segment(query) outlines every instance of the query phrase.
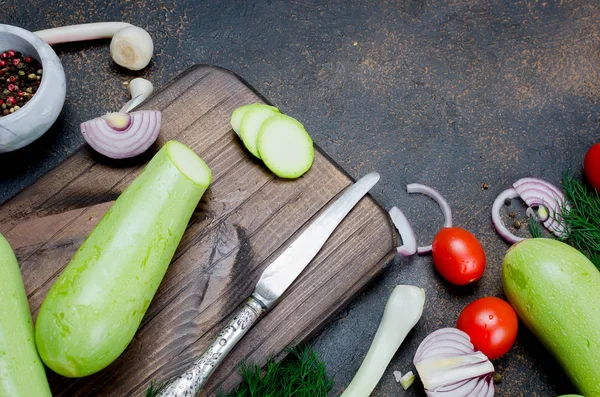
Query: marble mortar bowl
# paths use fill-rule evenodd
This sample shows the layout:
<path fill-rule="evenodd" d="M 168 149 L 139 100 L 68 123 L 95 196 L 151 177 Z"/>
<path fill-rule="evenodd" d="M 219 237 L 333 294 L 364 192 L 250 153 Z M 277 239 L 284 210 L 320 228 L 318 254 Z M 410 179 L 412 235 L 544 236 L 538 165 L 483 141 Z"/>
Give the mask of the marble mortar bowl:
<path fill-rule="evenodd" d="M 38 139 L 53 125 L 61 111 L 64 104 L 66 92 L 66 80 L 62 65 L 58 57 L 51 47 L 36 35 L 24 29 L 9 25 L 0 24 L 0 53 L 11 49 L 18 51 L 39 61 L 42 65 L 43 73 L 39 88 L 32 98 L 18 110 L 6 116 L 0 118 L 0 153 L 10 152 L 23 147 Z"/>

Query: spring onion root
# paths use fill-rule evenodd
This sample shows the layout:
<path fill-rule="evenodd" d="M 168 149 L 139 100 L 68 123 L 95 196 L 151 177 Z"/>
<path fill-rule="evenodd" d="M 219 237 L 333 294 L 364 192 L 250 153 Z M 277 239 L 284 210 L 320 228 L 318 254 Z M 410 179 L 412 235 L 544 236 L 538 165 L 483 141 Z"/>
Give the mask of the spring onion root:
<path fill-rule="evenodd" d="M 153 41 L 149 34 L 143 29 L 127 23 L 119 22 L 104 22 L 100 23 L 81 24 L 43 30 L 34 33 L 49 44 L 53 44 L 111 38 L 110 50 L 111 56 L 115 63 L 131 70 L 141 70 L 147 66 L 153 54 Z"/>
<path fill-rule="evenodd" d="M 406 285 L 400 285 L 395 287 L 386 305 L 381 322 L 365 358 L 354 378 L 341 397 L 368 397 L 373 391 L 383 374 L 386 368 L 408 333 L 418 321 L 422 314 L 426 294 L 422 288 Z"/>

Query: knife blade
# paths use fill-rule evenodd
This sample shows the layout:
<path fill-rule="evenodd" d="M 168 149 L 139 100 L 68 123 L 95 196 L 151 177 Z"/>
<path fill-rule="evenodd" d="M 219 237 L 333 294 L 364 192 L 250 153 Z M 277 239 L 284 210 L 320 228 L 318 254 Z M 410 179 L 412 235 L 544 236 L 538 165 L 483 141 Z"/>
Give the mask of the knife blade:
<path fill-rule="evenodd" d="M 252 294 L 240 308 L 214 341 L 204 352 L 185 372 L 168 381 L 160 388 L 156 397 L 196 397 L 212 373 L 257 320 L 276 304 L 279 299 L 321 249 L 335 229 L 358 202 L 380 179 L 379 173 L 373 172 L 364 176 L 351 186 L 325 210 L 301 233 L 293 241 L 263 272 Z"/>

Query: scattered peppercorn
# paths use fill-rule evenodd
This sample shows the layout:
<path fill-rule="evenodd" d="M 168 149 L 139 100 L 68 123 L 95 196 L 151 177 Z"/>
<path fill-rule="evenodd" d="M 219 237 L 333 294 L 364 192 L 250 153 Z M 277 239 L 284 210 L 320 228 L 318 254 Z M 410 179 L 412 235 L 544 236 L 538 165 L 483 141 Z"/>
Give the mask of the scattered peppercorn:
<path fill-rule="evenodd" d="M 31 57 L 26 56 L 15 50 L 8 50 L 0 53 L 0 117 L 6 116 L 18 110 L 28 102 L 38 90 L 42 76 L 43 71 L 40 62 Z"/>
<path fill-rule="evenodd" d="M 483 183 L 481 187 L 482 187 L 482 190 L 486 190 L 490 187 L 489 186 L 487 183 Z"/>

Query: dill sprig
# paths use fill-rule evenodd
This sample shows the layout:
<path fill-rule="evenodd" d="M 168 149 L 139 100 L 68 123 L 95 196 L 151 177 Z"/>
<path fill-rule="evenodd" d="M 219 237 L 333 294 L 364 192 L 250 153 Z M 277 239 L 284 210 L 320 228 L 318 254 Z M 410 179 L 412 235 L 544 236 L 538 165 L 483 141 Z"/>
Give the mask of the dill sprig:
<path fill-rule="evenodd" d="M 145 397 L 155 397 L 160 389 L 160 387 L 155 387 L 153 383 L 151 383 L 149 388 L 148 388 L 146 392 Z"/>
<path fill-rule="evenodd" d="M 241 384 L 234 390 L 228 394 L 218 391 L 217 397 L 326 397 L 333 384 L 326 371 L 325 364 L 308 344 L 307 346 L 289 349 L 289 355 L 282 361 L 269 360 L 265 366 L 264 370 L 255 364 L 242 363 L 240 367 L 240 373 L 243 379 Z M 151 384 L 144 397 L 155 397 L 163 385 L 155 386 Z"/>
<path fill-rule="evenodd" d="M 270 359 L 263 369 L 254 364 L 243 363 L 240 368 L 243 381 L 235 390 L 227 394 L 218 393 L 218 397 L 326 397 L 333 384 L 326 371 L 325 364 L 309 346 L 291 349 L 288 356 L 281 363 Z"/>
<path fill-rule="evenodd" d="M 542 227 L 537 216 L 531 216 L 529 219 L 529 231 L 531 235 L 531 238 L 539 238 L 543 237 L 543 232 Z"/>
<path fill-rule="evenodd" d="M 563 173 L 562 183 L 565 194 L 566 203 L 570 204 L 570 209 L 562 208 L 563 225 L 567 233 L 567 241 L 590 259 L 595 266 L 600 270 L 600 194 L 575 178 L 570 170 Z"/>

